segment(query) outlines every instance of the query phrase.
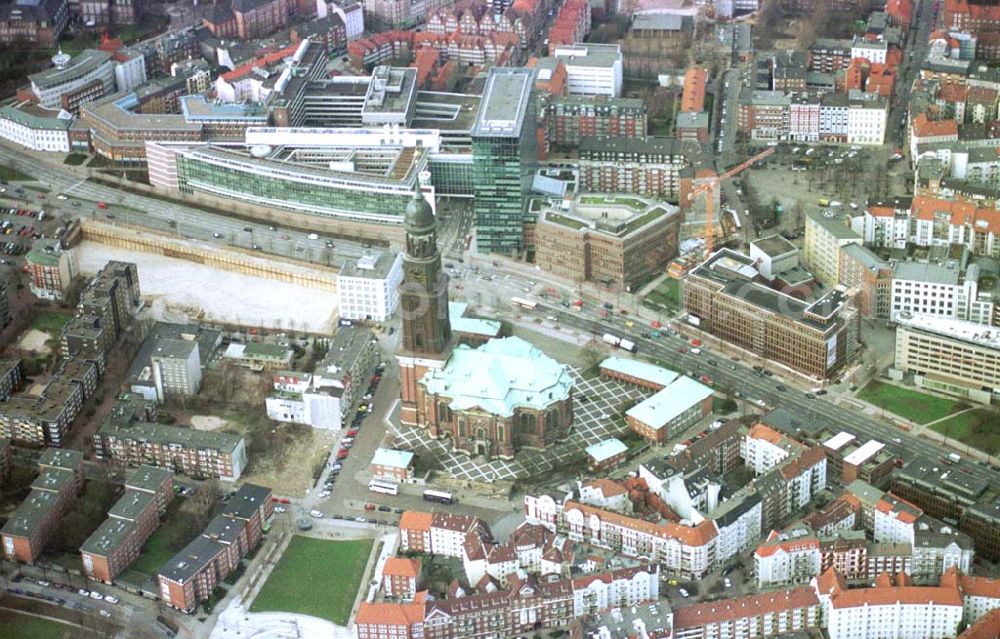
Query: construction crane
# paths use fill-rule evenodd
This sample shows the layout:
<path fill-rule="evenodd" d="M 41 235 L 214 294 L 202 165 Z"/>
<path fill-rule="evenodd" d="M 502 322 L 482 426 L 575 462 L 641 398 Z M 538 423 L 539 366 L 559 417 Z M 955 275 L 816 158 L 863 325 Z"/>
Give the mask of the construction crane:
<path fill-rule="evenodd" d="M 706 257 L 713 252 L 714 234 L 714 189 L 725 180 L 742 172 L 753 164 L 770 156 L 775 150 L 772 146 L 718 176 L 692 190 L 688 199 L 693 203 L 696 198 L 703 194 L 707 194 L 706 203 L 706 228 L 705 233 Z"/>

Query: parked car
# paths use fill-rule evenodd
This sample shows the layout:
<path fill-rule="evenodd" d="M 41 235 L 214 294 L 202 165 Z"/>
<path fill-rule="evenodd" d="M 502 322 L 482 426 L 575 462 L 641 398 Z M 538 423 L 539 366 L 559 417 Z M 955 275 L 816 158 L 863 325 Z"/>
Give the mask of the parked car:
<path fill-rule="evenodd" d="M 313 509 L 309 513 L 311 517 L 316 518 L 322 518 L 325 516 L 323 512 L 318 510 Z"/>

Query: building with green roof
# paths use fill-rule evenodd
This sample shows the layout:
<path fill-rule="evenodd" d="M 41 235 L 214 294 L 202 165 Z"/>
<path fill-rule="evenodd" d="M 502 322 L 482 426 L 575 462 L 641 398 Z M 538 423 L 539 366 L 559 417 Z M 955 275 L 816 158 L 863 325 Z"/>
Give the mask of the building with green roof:
<path fill-rule="evenodd" d="M 454 448 L 470 453 L 509 458 L 521 447 L 542 448 L 566 437 L 573 420 L 572 403 L 573 380 L 566 368 L 520 337 L 492 339 L 476 349 L 463 345 L 456 347 L 443 368 L 428 370 L 420 381 L 432 433 L 450 433 Z"/>
<path fill-rule="evenodd" d="M 30 101 L 13 101 L 0 107 L 0 137 L 35 151 L 61 152 L 67 154 L 70 150 L 69 131 L 75 119 L 70 113 L 60 108 L 46 108 Z"/>

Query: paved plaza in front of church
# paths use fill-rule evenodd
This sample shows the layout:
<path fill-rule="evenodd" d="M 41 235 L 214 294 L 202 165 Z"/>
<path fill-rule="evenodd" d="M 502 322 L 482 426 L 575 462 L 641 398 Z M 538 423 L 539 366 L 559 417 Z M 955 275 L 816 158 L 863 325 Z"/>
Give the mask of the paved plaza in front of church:
<path fill-rule="evenodd" d="M 525 449 L 519 451 L 513 460 L 473 458 L 464 453 L 450 450 L 445 439 L 437 440 L 426 436 L 424 430 L 403 428 L 396 434 L 395 448 L 412 451 L 419 455 L 432 457 L 438 460 L 436 466 L 455 479 L 471 481 L 523 480 L 549 473 L 555 469 L 577 463 L 583 459 L 585 448 L 610 437 L 619 437 L 628 429 L 620 418 L 631 406 L 653 394 L 647 389 L 601 377 L 584 379 L 578 369 L 570 367 L 569 371 L 574 381 L 574 424 L 568 438 L 543 450 Z"/>

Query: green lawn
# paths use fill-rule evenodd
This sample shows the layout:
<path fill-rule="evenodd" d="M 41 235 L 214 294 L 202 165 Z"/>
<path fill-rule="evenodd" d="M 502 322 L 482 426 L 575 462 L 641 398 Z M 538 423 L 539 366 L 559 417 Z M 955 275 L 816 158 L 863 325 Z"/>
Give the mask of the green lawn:
<path fill-rule="evenodd" d="M 958 440 L 967 445 L 992 455 L 1000 453 L 1000 415 L 995 411 L 987 409 L 975 409 L 954 416 L 931 425 L 931 429 L 952 439 Z"/>
<path fill-rule="evenodd" d="M 30 328 L 48 333 L 54 336 L 58 336 L 64 326 L 73 318 L 72 314 L 53 312 L 43 312 L 34 320 Z"/>
<path fill-rule="evenodd" d="M 917 423 L 922 424 L 943 418 L 955 411 L 956 401 L 938 397 L 876 381 L 872 381 L 857 394 L 858 398 Z"/>
<path fill-rule="evenodd" d="M 81 165 L 88 160 L 88 156 L 83 153 L 69 153 L 64 160 L 64 164 L 73 166 L 77 166 Z"/>
<path fill-rule="evenodd" d="M 676 308 L 680 306 L 681 296 L 679 280 L 668 277 L 659 285 L 645 296 L 644 300 L 647 300 L 653 304 L 661 307 Z"/>
<path fill-rule="evenodd" d="M 79 636 L 80 629 L 75 627 L 35 617 L 2 610 L 0 614 L 0 639 L 66 639 Z"/>
<path fill-rule="evenodd" d="M 10 167 L 4 166 L 0 166 L 0 179 L 7 181 L 34 181 L 33 177 Z"/>
<path fill-rule="evenodd" d="M 331 541 L 295 536 L 263 586 L 251 607 L 252 612 L 274 611 L 299 613 L 323 618 L 344 626 L 349 618 L 372 546 L 372 540 Z"/>
<path fill-rule="evenodd" d="M 150 536 L 140 557 L 132 564 L 129 568 L 153 577 L 174 554 L 168 547 L 169 532 L 167 526 L 162 526 Z"/>

